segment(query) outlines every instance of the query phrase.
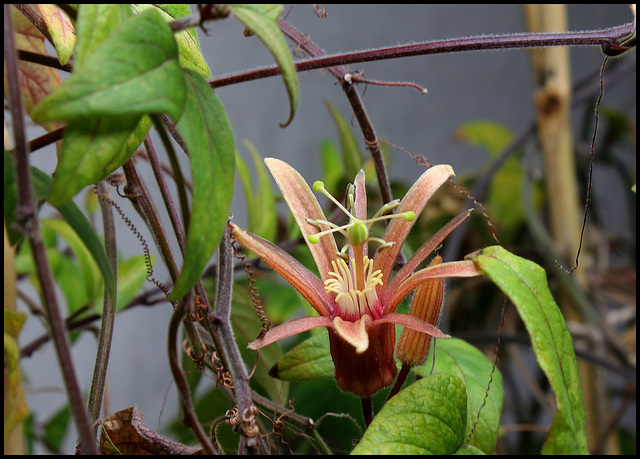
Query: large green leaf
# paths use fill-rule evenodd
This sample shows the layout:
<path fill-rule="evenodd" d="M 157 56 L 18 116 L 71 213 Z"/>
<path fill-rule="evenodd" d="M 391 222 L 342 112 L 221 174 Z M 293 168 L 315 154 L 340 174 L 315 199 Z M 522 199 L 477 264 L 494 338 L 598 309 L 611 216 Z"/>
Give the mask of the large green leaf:
<path fill-rule="evenodd" d="M 194 71 L 200 74 L 204 77 L 211 77 L 211 72 L 201 52 L 198 37 L 194 28 L 190 28 L 179 32 L 174 35 L 179 48 L 180 63 L 183 67 Z M 191 13 L 189 6 L 185 4 L 136 4 L 132 6 L 133 10 L 139 13 L 150 8 L 156 8 L 163 16 L 165 20 L 170 21 L 190 15 Z"/>
<path fill-rule="evenodd" d="M 146 135 L 151 123 L 144 115 L 148 113 L 168 113 L 175 119 L 179 119 L 184 101 L 184 80 L 178 58 L 178 50 L 171 31 L 157 11 L 151 11 L 130 18 L 130 8 L 115 6 L 81 5 L 78 21 L 78 59 L 71 77 L 32 112 L 33 120 L 68 120 L 63 144 L 49 199 L 51 203 L 58 204 L 71 198 L 83 187 L 103 179 L 128 159 Z"/>
<path fill-rule="evenodd" d="M 96 51 L 97 47 L 109 37 L 120 25 L 124 20 L 132 16 L 131 6 L 124 4 L 81 4 L 78 9 L 78 14 L 76 22 L 76 28 L 77 44 L 74 53 L 75 69 L 88 57 Z"/>
<path fill-rule="evenodd" d="M 185 254 L 182 270 L 170 295 L 170 300 L 176 300 L 186 295 L 201 275 L 207 263 L 217 248 L 228 220 L 232 197 L 235 165 L 235 149 L 233 135 L 223 107 L 203 77 L 192 71 L 184 69 L 184 74 L 187 85 L 187 94 L 183 114 L 176 126 L 183 138 L 188 150 L 193 179 L 192 209 L 188 229 Z"/>
<path fill-rule="evenodd" d="M 142 115 L 149 113 L 168 113 L 174 120 L 179 119 L 184 105 L 185 91 L 184 77 L 178 59 L 178 49 L 171 30 L 158 11 L 150 10 L 139 15 L 128 18 L 81 62 L 63 85 L 40 104 L 31 116 L 39 122 L 62 120 L 84 119 L 100 116 Z"/>
<path fill-rule="evenodd" d="M 572 340 L 563 317 L 549 290 L 544 269 L 532 262 L 512 254 L 499 246 L 493 246 L 485 249 L 473 259 L 476 264 L 513 302 L 528 331 L 538 363 L 546 375 L 554 392 L 557 410 L 542 452 L 550 454 L 588 454 L 586 435 L 586 421 L 578 375 L 577 366 Z"/>
<path fill-rule="evenodd" d="M 467 398 L 464 382 L 454 375 L 439 373 L 420 380 L 400 392 L 385 404 L 373 420 L 360 442 L 351 454 L 454 454 L 463 448 L 466 438 L 467 416 Z"/>
<path fill-rule="evenodd" d="M 272 54 L 280 68 L 287 91 L 290 104 L 290 112 L 288 120 L 280 126 L 285 127 L 292 121 L 298 103 L 298 81 L 294 63 L 284 36 L 277 24 L 277 18 L 283 8 L 270 5 L 231 5 L 230 8 L 232 13 L 245 27 L 249 34 L 254 34 L 259 38 Z"/>
<path fill-rule="evenodd" d="M 432 372 L 437 373 L 441 372 L 458 376 L 464 382 L 467 392 L 468 408 L 467 427 L 468 431 L 477 423 L 470 444 L 477 447 L 487 454 L 491 454 L 494 450 L 498 435 L 503 399 L 502 377 L 500 372 L 484 355 L 480 350 L 466 342 L 456 338 L 437 340 L 435 347 L 436 357 L 434 367 L 432 361 L 432 353 L 427 359 L 425 364 L 415 369 L 417 373 L 423 376 L 427 376 Z M 487 389 L 491 378 L 491 384 L 488 394 Z"/>
<path fill-rule="evenodd" d="M 52 186 L 49 197 L 50 202 L 59 203 L 68 200 L 84 186 L 94 183 L 106 177 L 129 158 L 133 150 L 125 148 L 127 140 L 141 118 L 136 114 L 123 117 L 95 117 L 90 119 L 72 120 L 67 123 Z M 91 56 L 95 51 L 120 25 L 124 20 L 132 15 L 130 5 L 100 4 L 86 4 L 79 7 L 76 29 L 78 40 L 75 52 L 75 64 L 76 70 L 87 56 Z M 144 131 L 133 148 L 137 147 L 142 139 L 148 132 Z M 147 131 L 150 125 L 147 121 Z"/>

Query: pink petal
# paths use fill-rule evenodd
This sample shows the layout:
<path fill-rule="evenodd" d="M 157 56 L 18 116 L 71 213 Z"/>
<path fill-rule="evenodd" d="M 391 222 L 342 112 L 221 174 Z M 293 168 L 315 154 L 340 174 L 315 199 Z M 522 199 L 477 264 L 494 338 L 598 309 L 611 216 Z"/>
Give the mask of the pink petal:
<path fill-rule="evenodd" d="M 249 343 L 248 348 L 252 350 L 256 350 L 282 339 L 319 327 L 328 327 L 332 326 L 332 321 L 330 318 L 321 316 L 307 316 L 288 321 L 277 326 L 271 329 L 261 338 Z"/>
<path fill-rule="evenodd" d="M 438 165 L 430 168 L 422 174 L 410 189 L 400 203 L 394 213 L 401 213 L 409 211 L 413 211 L 417 217 L 412 221 L 407 221 L 402 218 L 392 219 L 386 229 L 383 239 L 388 242 L 395 241 L 393 246 L 377 252 L 374 259 L 374 270 L 381 269 L 383 276 L 383 285 L 377 287 L 380 297 L 388 282 L 394 262 L 410 230 L 431 197 L 451 176 L 455 175 L 450 165 Z"/>
<path fill-rule="evenodd" d="M 408 314 L 388 313 L 382 316 L 381 318 L 374 321 L 374 326 L 380 323 L 391 323 L 404 326 L 420 332 L 428 334 L 436 338 L 449 338 L 450 336 L 431 324 L 417 317 Z"/>
<path fill-rule="evenodd" d="M 265 162 L 272 174 L 305 239 L 318 268 L 321 277 L 323 281 L 329 278 L 328 272 L 332 270 L 331 261 L 336 259 L 337 248 L 334 237 L 330 235 L 323 236 L 318 243 L 314 244 L 308 242 L 307 236 L 320 232 L 316 227 L 306 222 L 306 218 L 327 220 L 316 198 L 302 176 L 293 168 L 283 161 L 273 158 L 266 158 Z"/>
<path fill-rule="evenodd" d="M 367 197 L 365 185 L 365 175 L 363 170 L 360 170 L 354 180 L 355 193 L 354 202 L 354 207 L 351 211 L 356 218 L 363 221 L 367 219 Z M 363 248 L 363 255 L 367 257 L 368 249 L 368 244 L 365 244 Z M 354 255 L 350 252 L 350 257 Z"/>
<path fill-rule="evenodd" d="M 355 322 L 344 320 L 339 317 L 335 317 L 333 321 L 333 328 L 339 336 L 355 348 L 356 353 L 360 354 L 366 351 L 369 346 L 369 338 L 367 330 L 367 326 L 372 322 L 371 316 L 365 315 Z"/>
<path fill-rule="evenodd" d="M 355 188 L 354 208 L 352 212 L 357 219 L 362 220 L 367 220 L 367 198 L 365 184 L 365 175 L 363 170 L 360 170 L 356 176 L 353 183 Z"/>
<path fill-rule="evenodd" d="M 441 244 L 444 239 L 468 217 L 473 209 L 471 209 L 460 214 L 451 220 L 439 230 L 430 238 L 416 251 L 412 257 L 397 273 L 389 283 L 387 289 L 385 289 L 382 301 L 386 303 L 391 295 L 396 291 L 398 287 L 417 267 L 433 250 Z"/>
<path fill-rule="evenodd" d="M 478 269 L 472 260 L 459 261 L 444 263 L 428 267 L 413 274 L 400 284 L 392 293 L 388 301 L 385 305 L 385 312 L 389 313 L 395 310 L 398 305 L 407 294 L 423 282 L 428 279 L 453 277 L 457 278 L 472 277 L 483 275 L 483 272 Z"/>
<path fill-rule="evenodd" d="M 326 292 L 322 281 L 301 263 L 276 245 L 258 236 L 243 230 L 233 223 L 231 225 L 233 237 L 241 244 L 258 255 L 265 261 L 299 292 L 321 316 L 328 316 L 333 308 L 334 301 Z"/>

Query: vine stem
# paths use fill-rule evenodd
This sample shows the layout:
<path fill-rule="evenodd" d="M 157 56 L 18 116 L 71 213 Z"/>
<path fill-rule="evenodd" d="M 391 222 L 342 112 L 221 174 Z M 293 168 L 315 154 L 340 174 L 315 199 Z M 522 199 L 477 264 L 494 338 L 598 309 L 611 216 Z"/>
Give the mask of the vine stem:
<path fill-rule="evenodd" d="M 618 42 L 632 35 L 635 31 L 635 23 L 629 23 L 624 25 L 602 30 L 555 33 L 526 33 L 490 36 L 481 36 L 424 42 L 376 49 L 316 57 L 295 62 L 296 71 L 300 72 L 322 68 L 337 67 L 356 63 L 390 59 L 413 56 L 483 50 L 510 49 L 558 46 L 601 46 L 607 48 L 616 47 Z M 225 75 L 209 80 L 210 87 L 216 88 L 232 84 L 279 75 L 281 70 L 275 65 L 258 69 Z"/>
<path fill-rule="evenodd" d="M 91 420 L 94 425 L 94 431 L 97 432 L 97 421 L 99 420 L 104 393 L 115 319 L 117 298 L 117 261 L 116 238 L 114 219 L 110 205 L 100 198 L 99 200 L 103 221 L 105 244 L 105 248 L 114 276 L 116 297 L 111 298 L 105 285 L 104 297 L 101 326 L 98 339 L 98 346 L 91 387 L 89 392 L 88 409 Z M 96 186 L 96 192 L 108 196 L 108 190 L 104 181 L 100 181 Z"/>
<path fill-rule="evenodd" d="M 232 377 L 234 397 L 240 416 L 251 411 L 253 406 L 251 392 L 249 388 L 249 377 L 243 360 L 236 343 L 231 326 L 230 314 L 233 284 L 233 254 L 231 245 L 230 228 L 227 224 L 218 251 L 218 278 L 216 295 L 213 314 L 220 319 L 215 321 L 211 324 L 216 347 L 223 355 L 226 361 L 224 363 Z M 263 440 L 259 435 L 248 437 L 241 428 L 241 437 L 238 450 L 238 454 L 266 454 L 267 450 Z"/>
<path fill-rule="evenodd" d="M 11 5 L 4 5 L 4 54 L 15 146 L 16 175 L 17 179 L 19 204 L 18 219 L 23 226 L 32 251 L 41 289 L 42 303 L 46 309 L 51 333 L 69 401 L 72 414 L 78 431 L 82 454 L 97 454 L 97 446 L 89 418 L 82 399 L 82 395 L 76 375 L 64 324 L 56 296 L 53 278 L 42 239 L 37 219 L 30 173 L 28 149 L 24 128 L 24 113 L 11 14 Z"/>
<path fill-rule="evenodd" d="M 170 367 L 179 392 L 182 406 L 188 427 L 191 427 L 207 454 L 212 455 L 216 454 L 217 452 L 209 441 L 207 436 L 199 422 L 195 413 L 189 390 L 188 384 L 180 367 L 177 349 L 177 336 L 179 331 L 179 327 L 185 314 L 185 306 L 188 297 L 185 297 L 176 308 L 172 316 L 169 327 L 168 351 Z"/>

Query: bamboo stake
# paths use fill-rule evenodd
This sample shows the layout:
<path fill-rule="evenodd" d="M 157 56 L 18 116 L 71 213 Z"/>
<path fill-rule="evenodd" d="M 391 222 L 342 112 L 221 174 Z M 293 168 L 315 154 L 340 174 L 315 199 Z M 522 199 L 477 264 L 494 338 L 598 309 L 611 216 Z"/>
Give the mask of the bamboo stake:
<path fill-rule="evenodd" d="M 551 234 L 564 263 L 572 263 L 579 246 L 582 220 L 582 212 L 578 190 L 570 114 L 571 100 L 571 83 L 568 47 L 532 48 L 532 60 L 536 85 L 535 100 L 537 114 L 539 143 L 542 149 Z M 583 361 L 578 361 L 578 366 L 586 413 L 588 442 L 591 447 L 600 443 L 602 420 L 608 418 L 603 410 L 606 393 L 603 385 L 597 385 L 598 376 L 593 366 Z M 526 4 L 524 10 L 528 30 L 532 32 L 556 32 L 568 30 L 566 5 L 552 5 Z M 567 322 L 583 322 L 579 311 L 566 293 L 561 291 L 559 303 Z M 573 274 L 584 289 L 587 285 L 584 267 L 588 265 L 587 253 L 582 251 L 580 264 Z M 604 453 L 615 453 L 615 448 Z"/>

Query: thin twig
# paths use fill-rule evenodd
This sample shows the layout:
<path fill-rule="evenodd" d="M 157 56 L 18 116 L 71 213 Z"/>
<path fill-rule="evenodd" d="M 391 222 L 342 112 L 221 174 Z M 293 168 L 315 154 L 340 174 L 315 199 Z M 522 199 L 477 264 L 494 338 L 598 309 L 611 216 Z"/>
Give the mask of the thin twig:
<path fill-rule="evenodd" d="M 53 56 L 45 55 L 38 53 L 20 50 L 18 52 L 18 58 L 23 61 L 30 62 L 46 66 L 67 72 L 71 72 L 73 68 L 73 62 L 71 61 L 66 64 L 61 64 L 58 58 Z"/>
<path fill-rule="evenodd" d="M 11 111 L 15 149 L 16 173 L 19 199 L 18 220 L 22 224 L 30 244 L 41 290 L 42 302 L 46 309 L 51 332 L 69 401 L 72 414 L 79 434 L 81 450 L 85 454 L 97 454 L 96 442 L 83 401 L 73 362 L 65 329 L 55 291 L 55 285 L 41 236 L 34 203 L 34 198 L 30 174 L 28 148 L 25 135 L 24 114 L 11 13 L 11 5 L 4 5 L 4 50 L 5 68 Z"/>

